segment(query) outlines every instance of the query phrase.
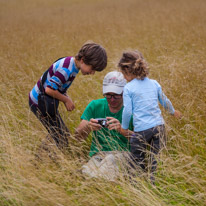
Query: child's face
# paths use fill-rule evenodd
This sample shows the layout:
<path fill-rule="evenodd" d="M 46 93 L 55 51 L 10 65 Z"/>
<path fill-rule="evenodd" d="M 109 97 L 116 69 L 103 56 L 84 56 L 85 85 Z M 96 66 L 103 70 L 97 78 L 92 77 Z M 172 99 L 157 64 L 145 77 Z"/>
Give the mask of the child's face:
<path fill-rule="evenodd" d="M 94 75 L 95 74 L 95 70 L 92 70 L 92 66 L 90 65 L 85 64 L 83 60 L 80 60 L 80 63 L 79 68 L 81 71 L 83 75 Z"/>

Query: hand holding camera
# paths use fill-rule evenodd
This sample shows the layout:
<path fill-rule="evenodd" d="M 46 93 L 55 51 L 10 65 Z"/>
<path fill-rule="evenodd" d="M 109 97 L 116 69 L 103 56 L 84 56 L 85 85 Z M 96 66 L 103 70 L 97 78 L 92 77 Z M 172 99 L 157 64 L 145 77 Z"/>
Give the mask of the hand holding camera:
<path fill-rule="evenodd" d="M 107 119 L 105 118 L 101 118 L 93 119 L 94 118 L 90 119 L 89 123 L 89 127 L 90 127 L 92 131 L 97 131 L 103 128 L 104 127 L 108 126 L 107 125 L 106 122 L 107 124 Z"/>
<path fill-rule="evenodd" d="M 107 119 L 105 118 L 97 118 L 95 119 L 99 122 L 97 123 L 103 127 L 107 127 L 108 126 L 107 123 Z"/>
<path fill-rule="evenodd" d="M 108 118 L 102 118 L 90 119 L 89 125 L 93 131 L 95 131 L 99 130 L 103 128 L 108 128 L 110 130 L 115 130 L 119 132 L 121 129 L 121 125 L 119 121 L 115 118 L 111 117 L 106 117 Z"/>

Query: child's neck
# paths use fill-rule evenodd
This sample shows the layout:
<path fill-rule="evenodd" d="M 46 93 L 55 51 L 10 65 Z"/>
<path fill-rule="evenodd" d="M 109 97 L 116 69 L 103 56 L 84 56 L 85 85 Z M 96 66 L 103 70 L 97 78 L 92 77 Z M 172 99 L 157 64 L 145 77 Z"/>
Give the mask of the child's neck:
<path fill-rule="evenodd" d="M 74 59 L 75 65 L 78 70 L 80 70 L 80 61 L 75 58 Z"/>
<path fill-rule="evenodd" d="M 129 81 L 127 82 L 129 82 L 135 79 L 136 77 L 137 79 L 137 76 L 132 74 L 130 74 L 127 80 Z"/>

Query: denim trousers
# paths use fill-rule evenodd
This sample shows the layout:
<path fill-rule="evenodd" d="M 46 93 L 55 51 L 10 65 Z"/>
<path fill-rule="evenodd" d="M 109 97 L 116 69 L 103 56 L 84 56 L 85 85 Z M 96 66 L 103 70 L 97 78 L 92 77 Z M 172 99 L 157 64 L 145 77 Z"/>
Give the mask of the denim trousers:
<path fill-rule="evenodd" d="M 143 131 L 137 132 L 135 132 L 133 136 L 130 139 L 131 154 L 132 164 L 131 164 L 133 168 L 137 166 L 141 168 L 144 172 L 148 172 L 153 173 L 156 171 L 157 165 L 157 156 L 163 144 L 165 144 L 166 135 L 165 134 L 165 127 L 164 125 L 160 125 Z"/>
<path fill-rule="evenodd" d="M 32 104 L 30 100 L 29 103 L 29 105 L 31 110 L 40 121 L 47 130 L 57 146 L 60 150 L 64 150 L 64 149 L 68 148 L 68 141 L 70 134 L 68 129 L 64 123 L 57 109 L 57 112 L 54 117 L 53 115 L 52 117 L 47 114 L 46 115 L 42 115 L 42 114 L 38 107 Z"/>

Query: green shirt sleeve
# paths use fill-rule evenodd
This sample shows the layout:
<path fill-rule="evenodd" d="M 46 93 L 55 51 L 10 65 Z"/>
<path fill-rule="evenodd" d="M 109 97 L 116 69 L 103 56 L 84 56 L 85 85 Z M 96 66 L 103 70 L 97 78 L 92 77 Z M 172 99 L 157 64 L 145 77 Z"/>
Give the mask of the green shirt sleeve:
<path fill-rule="evenodd" d="M 91 118 L 94 118 L 94 101 L 91 101 L 87 106 L 83 113 L 81 117 L 81 119 L 85 120 L 90 121 Z"/>

